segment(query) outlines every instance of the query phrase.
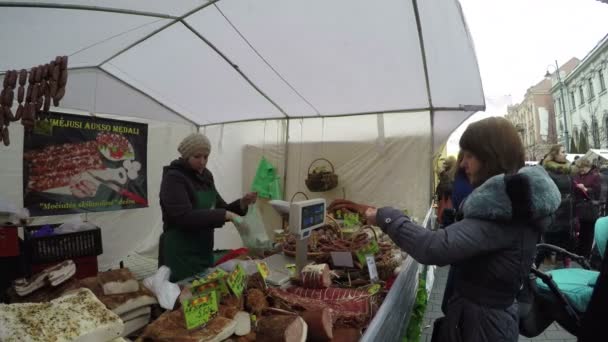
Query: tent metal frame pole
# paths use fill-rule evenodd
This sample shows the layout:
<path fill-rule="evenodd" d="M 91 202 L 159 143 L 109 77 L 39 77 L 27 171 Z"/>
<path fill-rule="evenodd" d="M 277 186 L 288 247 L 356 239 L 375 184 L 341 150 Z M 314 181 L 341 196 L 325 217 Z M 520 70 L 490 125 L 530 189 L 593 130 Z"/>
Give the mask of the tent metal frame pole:
<path fill-rule="evenodd" d="M 63 4 L 28 2 L 4 2 L 0 3 L 0 7 L 25 8 L 61 9 L 70 10 L 78 10 L 102 12 L 124 14 L 159 18 L 164 19 L 178 19 L 179 17 L 173 15 L 151 12 L 105 7 L 81 5 Z"/>
<path fill-rule="evenodd" d="M 98 64 L 99 67 L 106 63 L 115 58 L 134 47 L 154 36 L 160 32 L 177 23 L 183 20 L 189 16 L 203 9 L 216 3 L 221 0 L 210 0 L 210 1 L 193 9 L 185 14 L 179 17 L 171 17 L 172 21 L 148 34 L 132 43 Z"/>
<path fill-rule="evenodd" d="M 439 111 L 465 111 L 465 108 L 478 108 L 478 106 L 472 105 L 465 105 L 467 106 L 451 107 L 443 107 L 433 108 L 429 107 L 408 109 L 390 110 L 381 110 L 373 112 L 369 112 L 349 113 L 332 115 L 312 116 L 290 116 L 286 119 L 317 119 L 321 117 L 326 118 L 334 118 L 351 116 L 385 114 L 403 114 L 416 112 Z M 280 120 L 285 118 L 279 117 L 265 117 L 267 118 L 246 119 L 205 124 L 204 126 L 210 126 L 224 124 L 239 123 L 260 121 L 273 120 Z"/>
<path fill-rule="evenodd" d="M 288 159 L 289 153 L 288 154 L 290 135 L 290 121 L 292 121 L 288 118 L 289 119 L 283 119 L 286 121 L 285 140 L 284 163 L 283 177 L 283 181 L 284 185 L 282 190 L 283 200 L 286 200 L 287 194 L 288 163 Z"/>
<path fill-rule="evenodd" d="M 261 95 L 283 114 L 285 118 L 289 117 L 285 111 L 265 93 L 240 69 L 238 65 L 232 62 L 227 56 L 195 29 L 189 24 L 184 20 L 179 21 L 202 41 L 206 44 L 212 49 L 234 69 L 241 77 Z"/>
<path fill-rule="evenodd" d="M 141 94 L 154 102 L 179 117 L 195 126 L 197 128 L 201 126 L 200 124 L 185 116 L 176 111 L 165 104 L 156 99 L 152 96 L 138 88 L 126 82 L 115 75 L 107 71 L 100 67 L 94 67 L 97 69 L 124 85 L 133 90 Z"/>
<path fill-rule="evenodd" d="M 421 21 L 417 0 L 412 0 L 418 34 L 420 50 L 422 59 L 427 93 L 429 106 L 429 111 L 431 131 L 430 138 L 430 160 L 428 161 L 431 167 L 430 170 L 432 170 L 429 176 L 430 180 L 429 184 L 430 188 L 430 193 L 429 194 L 432 200 L 435 186 L 435 177 L 434 172 L 435 168 L 433 164 L 434 146 L 434 113 L 436 109 L 433 106 L 428 68 Z"/>

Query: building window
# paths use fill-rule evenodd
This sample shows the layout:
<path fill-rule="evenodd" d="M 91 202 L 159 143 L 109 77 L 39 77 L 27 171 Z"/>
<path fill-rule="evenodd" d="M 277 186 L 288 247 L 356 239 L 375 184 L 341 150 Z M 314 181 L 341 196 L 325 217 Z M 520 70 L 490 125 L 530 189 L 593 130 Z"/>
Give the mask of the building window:
<path fill-rule="evenodd" d="M 571 93 L 570 91 L 571 103 L 571 110 L 575 110 L 576 107 L 575 94 L 573 90 Z"/>
<path fill-rule="evenodd" d="M 584 104 L 584 95 L 583 86 L 581 86 L 583 85 L 579 86 L 580 105 L 583 106 Z"/>
<path fill-rule="evenodd" d="M 600 148 L 600 136 L 598 120 L 597 120 L 596 116 L 592 116 L 592 131 L 593 147 L 597 149 L 598 148 Z"/>
<path fill-rule="evenodd" d="M 607 142 L 608 140 L 608 112 L 605 112 L 604 115 L 605 126 L 604 127 L 604 133 L 605 131 Z"/>
<path fill-rule="evenodd" d="M 593 85 L 593 79 L 591 78 L 588 79 L 589 97 L 590 102 L 594 97 L 595 95 Z"/>
<path fill-rule="evenodd" d="M 607 90 L 606 89 L 606 86 L 604 77 L 603 73 L 603 69 L 600 69 L 598 73 L 599 75 L 600 90 L 603 91 Z"/>
<path fill-rule="evenodd" d="M 561 98 L 558 98 L 555 102 L 554 104 L 555 108 L 555 112 L 557 115 L 561 115 Z"/>

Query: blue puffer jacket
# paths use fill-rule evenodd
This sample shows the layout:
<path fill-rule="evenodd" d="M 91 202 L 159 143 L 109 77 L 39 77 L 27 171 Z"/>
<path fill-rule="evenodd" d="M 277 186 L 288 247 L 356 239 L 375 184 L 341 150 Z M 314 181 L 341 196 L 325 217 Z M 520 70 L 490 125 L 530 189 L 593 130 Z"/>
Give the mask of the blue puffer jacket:
<path fill-rule="evenodd" d="M 446 316 L 437 334 L 441 341 L 518 341 L 518 311 L 516 298 L 530 271 L 540 231 L 551 222 L 551 217 L 560 204 L 560 192 L 544 169 L 537 167 L 524 167 L 515 175 L 500 175 L 491 178 L 472 192 L 463 204 L 464 219 L 451 225 L 445 229 L 430 231 L 413 223 L 398 210 L 386 207 L 378 210 L 377 219 L 378 223 L 394 242 L 412 257 L 422 264 L 451 265 L 453 272 L 453 285 L 454 293 L 448 301 Z"/>

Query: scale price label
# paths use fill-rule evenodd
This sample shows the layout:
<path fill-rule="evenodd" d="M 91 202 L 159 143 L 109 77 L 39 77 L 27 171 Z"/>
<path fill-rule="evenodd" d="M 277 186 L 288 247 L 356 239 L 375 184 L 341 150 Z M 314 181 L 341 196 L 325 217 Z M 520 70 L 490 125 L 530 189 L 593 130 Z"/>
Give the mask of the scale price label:
<path fill-rule="evenodd" d="M 368 268 L 370 279 L 373 282 L 377 282 L 379 279 L 377 269 L 376 267 L 374 255 L 368 255 L 370 254 L 366 255 L 366 260 Z"/>
<path fill-rule="evenodd" d="M 235 271 L 231 272 L 227 279 L 228 285 L 232 291 L 236 296 L 240 298 L 242 294 L 246 284 L 246 276 L 244 271 L 240 264 L 237 264 Z"/>
<path fill-rule="evenodd" d="M 209 322 L 215 315 L 218 311 L 217 293 L 214 290 L 205 294 L 190 298 L 182 301 L 182 306 L 185 318 L 186 328 L 190 330 L 201 326 Z"/>

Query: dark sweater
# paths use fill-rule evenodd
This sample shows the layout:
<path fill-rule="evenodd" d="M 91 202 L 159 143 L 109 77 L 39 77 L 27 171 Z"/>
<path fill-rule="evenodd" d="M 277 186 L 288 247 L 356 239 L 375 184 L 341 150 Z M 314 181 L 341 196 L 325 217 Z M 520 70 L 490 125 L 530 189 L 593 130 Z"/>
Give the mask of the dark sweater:
<path fill-rule="evenodd" d="M 225 215 L 227 210 L 235 213 L 239 215 L 246 215 L 247 209 L 243 210 L 240 205 L 240 199 L 228 204 L 222 198 L 215 187 L 213 175 L 207 168 L 200 174 L 190 168 L 186 161 L 181 158 L 173 161 L 170 165 L 164 167 L 160 193 L 160 202 L 164 225 L 162 230 L 166 230 L 169 226 L 178 226 L 185 229 L 210 229 L 222 227 L 225 222 Z M 199 191 L 208 191 L 215 190 L 217 194 L 215 209 L 194 209 L 196 198 L 195 193 Z"/>

